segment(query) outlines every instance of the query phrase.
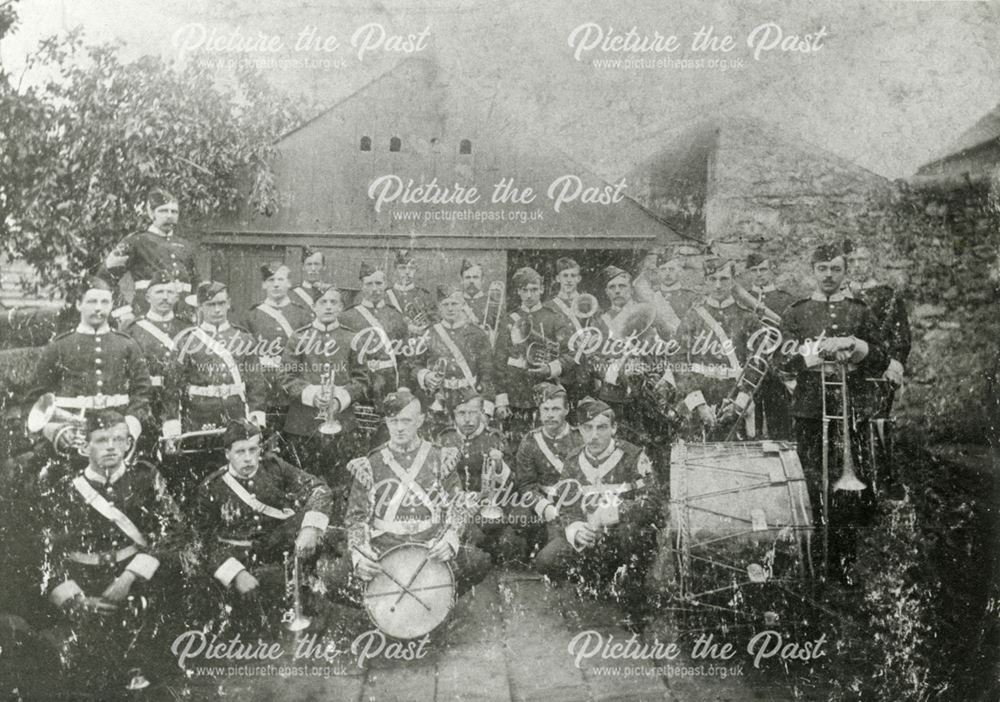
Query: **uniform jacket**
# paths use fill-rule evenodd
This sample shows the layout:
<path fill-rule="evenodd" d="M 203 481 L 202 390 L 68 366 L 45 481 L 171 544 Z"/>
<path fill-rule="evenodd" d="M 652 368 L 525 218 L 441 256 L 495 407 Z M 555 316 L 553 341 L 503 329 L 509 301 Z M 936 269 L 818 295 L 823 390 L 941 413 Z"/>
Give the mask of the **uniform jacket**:
<path fill-rule="evenodd" d="M 461 479 L 463 489 L 468 492 L 480 492 L 482 488 L 482 474 L 484 461 L 492 451 L 504 451 L 504 439 L 502 433 L 481 423 L 479 427 L 471 436 L 467 436 L 454 427 L 448 428 L 437 435 L 436 443 L 443 448 L 453 448 L 458 450 L 459 456 L 456 469 Z M 512 474 L 508 466 L 503 462 L 503 474 L 509 478 Z"/>
<path fill-rule="evenodd" d="M 413 360 L 414 383 L 431 397 L 426 382 L 426 375 L 434 370 L 440 358 L 449 361 L 442 387 L 445 392 L 454 392 L 471 385 L 479 391 L 487 402 L 492 403 L 495 396 L 494 365 L 493 351 L 487 333 L 482 329 L 463 320 L 453 327 L 443 321 L 435 323 L 426 331 L 424 346 L 427 351 Z M 471 375 L 471 381 L 466 375 L 456 357 L 446 342 L 446 337 L 460 353 Z"/>
<path fill-rule="evenodd" d="M 204 541 L 208 559 L 207 566 L 217 580 L 228 586 L 242 569 L 252 570 L 253 565 L 280 562 L 283 551 L 294 551 L 294 541 L 301 528 L 315 527 L 325 534 L 333 501 L 331 491 L 322 480 L 291 465 L 273 454 L 267 453 L 262 456 L 258 470 L 249 478 L 238 477 L 227 465 L 212 473 L 200 487 L 194 511 L 195 526 Z"/>
<path fill-rule="evenodd" d="M 76 412 L 82 407 L 89 411 L 103 402 L 123 413 L 144 421 L 150 417 L 151 383 L 147 363 L 140 345 L 126 334 L 111 329 L 106 325 L 97 331 L 81 323 L 75 330 L 58 335 L 43 349 L 36 368 L 35 382 L 38 395 L 52 391 L 56 396 L 56 405 Z"/>
<path fill-rule="evenodd" d="M 553 360 L 548 363 L 548 378 L 558 380 L 565 374 L 573 371 L 576 363 L 569 349 L 569 341 L 573 333 L 573 328 L 563 316 L 540 304 L 530 311 L 520 308 L 507 314 L 497 336 L 495 354 L 497 384 L 503 391 L 497 394 L 497 406 L 508 405 L 515 408 L 526 409 L 534 407 L 533 386 L 547 378 L 529 375 L 526 355 L 529 344 L 542 342 L 542 334 L 551 347 Z M 512 338 L 513 326 L 525 317 L 530 323 L 530 334 L 525 342 L 515 343 Z"/>
<path fill-rule="evenodd" d="M 483 291 L 479 291 L 473 297 L 463 292 L 463 297 L 465 305 L 464 309 L 468 317 L 471 324 L 481 327 L 484 321 L 484 317 L 487 301 L 487 294 Z"/>
<path fill-rule="evenodd" d="M 282 307 L 276 307 L 265 301 L 253 307 L 247 314 L 246 328 L 259 339 L 261 370 L 273 381 L 278 372 L 281 356 L 293 331 L 309 324 L 314 316 L 312 310 L 290 298 L 290 302 Z M 268 402 L 274 402 L 279 398 L 272 396 Z"/>
<path fill-rule="evenodd" d="M 566 387 L 584 388 L 589 386 L 588 356 L 585 343 L 587 333 L 585 329 L 593 323 L 593 316 L 589 319 L 578 319 L 573 312 L 571 302 L 557 296 L 545 302 L 543 306 L 562 322 L 569 333 L 566 350 L 572 355 L 574 362 L 573 366 L 564 370 L 560 378 L 561 383 Z"/>
<path fill-rule="evenodd" d="M 326 384 L 329 371 L 333 370 L 333 396 L 341 403 L 338 417 L 345 431 L 353 431 L 356 426 L 353 408 L 354 401 L 364 397 L 367 391 L 368 377 L 366 370 L 359 361 L 357 352 L 351 349 L 351 341 L 354 335 L 335 322 L 327 327 L 315 319 L 311 324 L 296 330 L 289 339 L 282 358 L 280 382 L 289 399 L 289 406 L 284 426 L 285 432 L 302 436 L 313 436 L 321 423 L 315 403 L 321 387 Z"/>
<path fill-rule="evenodd" d="M 418 310 L 422 311 L 430 322 L 436 318 L 436 307 L 432 295 L 427 289 L 412 284 L 406 288 L 395 285 L 385 291 L 385 301 L 403 315 L 408 321 L 412 321 L 411 312 Z"/>
<path fill-rule="evenodd" d="M 621 339 L 615 336 L 614 327 L 624 309 L 612 307 L 597 314 L 592 325 L 594 330 L 589 347 L 594 349 L 589 360 L 589 368 L 597 389 L 598 397 L 607 402 L 622 404 L 627 402 L 639 392 L 644 385 L 673 380 L 669 364 L 677 360 L 670 353 L 670 339 L 664 339 L 653 326 L 635 337 Z"/>
<path fill-rule="evenodd" d="M 545 507 L 552 503 L 553 494 L 550 489 L 565 477 L 567 458 L 583 446 L 583 441 L 577 428 L 566 423 L 563 430 L 555 437 L 549 437 L 540 426 L 533 430 L 522 438 L 516 454 L 514 467 L 515 473 L 515 490 L 520 495 L 529 497 L 526 501 L 539 516 L 543 516 Z"/>
<path fill-rule="evenodd" d="M 171 355 L 175 348 L 174 340 L 189 324 L 172 315 L 163 319 L 148 313 L 143 317 L 133 320 L 124 331 L 138 343 L 143 352 L 150 373 L 152 408 L 157 420 L 161 419 L 163 394 L 164 377 L 169 365 Z"/>
<path fill-rule="evenodd" d="M 410 359 L 413 351 L 407 344 L 408 326 L 404 317 L 394 308 L 383 301 L 376 308 L 365 301 L 341 313 L 339 321 L 344 328 L 355 335 L 352 344 L 359 353 L 359 360 L 366 368 L 370 377 L 369 398 L 377 407 L 386 395 L 392 392 L 409 378 Z M 379 324 L 375 328 L 359 309 L 363 305 Z"/>
<path fill-rule="evenodd" d="M 770 310 L 780 316 L 795 300 L 794 296 L 786 291 L 778 288 L 774 284 L 770 284 L 763 287 L 752 286 L 747 290 L 759 303 L 763 303 Z"/>
<path fill-rule="evenodd" d="M 885 346 L 890 363 L 897 362 L 901 370 L 906 365 L 911 348 L 911 333 L 905 301 L 902 296 L 889 286 L 877 284 L 874 280 L 851 289 L 851 294 L 867 304 L 879 326 L 879 334 Z"/>

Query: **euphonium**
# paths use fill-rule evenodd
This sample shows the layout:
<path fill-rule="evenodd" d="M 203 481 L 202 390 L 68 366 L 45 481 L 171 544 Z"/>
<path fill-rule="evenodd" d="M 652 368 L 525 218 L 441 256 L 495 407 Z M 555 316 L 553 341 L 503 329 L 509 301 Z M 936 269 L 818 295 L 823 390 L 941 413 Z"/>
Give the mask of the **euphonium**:
<path fill-rule="evenodd" d="M 502 489 L 503 471 L 503 462 L 502 453 L 497 449 L 492 449 L 484 457 L 481 475 L 481 489 L 482 505 L 480 509 L 480 517 L 484 520 L 497 521 L 503 518 L 502 508 L 497 504 L 497 496 Z"/>
<path fill-rule="evenodd" d="M 319 433 L 330 436 L 338 434 L 342 431 L 343 427 L 337 416 L 338 412 L 335 412 L 332 407 L 332 402 L 334 398 L 335 382 L 335 371 L 331 364 L 328 370 L 322 386 L 321 396 L 327 403 L 326 407 L 318 414 L 317 418 L 322 419 L 322 423 L 318 429 Z"/>
<path fill-rule="evenodd" d="M 26 425 L 30 433 L 42 432 L 43 436 L 50 441 L 58 453 L 68 455 L 73 448 L 81 455 L 85 455 L 86 438 L 83 411 L 78 415 L 56 406 L 54 393 L 44 393 L 34 404 L 29 412 Z"/>
<path fill-rule="evenodd" d="M 505 298 L 505 287 L 503 283 L 499 281 L 492 281 L 488 287 L 486 304 L 483 317 L 482 328 L 489 334 L 491 345 L 495 345 L 501 321 L 503 317 Z"/>
<path fill-rule="evenodd" d="M 593 295 L 586 293 L 581 293 L 575 297 L 570 307 L 571 310 L 576 317 L 581 320 L 587 320 L 594 316 L 599 310 L 599 304 L 597 298 Z"/>
<path fill-rule="evenodd" d="M 423 329 L 430 325 L 430 321 L 424 308 L 419 302 L 414 300 L 407 303 L 404 308 L 404 316 L 412 322 L 414 326 Z"/>

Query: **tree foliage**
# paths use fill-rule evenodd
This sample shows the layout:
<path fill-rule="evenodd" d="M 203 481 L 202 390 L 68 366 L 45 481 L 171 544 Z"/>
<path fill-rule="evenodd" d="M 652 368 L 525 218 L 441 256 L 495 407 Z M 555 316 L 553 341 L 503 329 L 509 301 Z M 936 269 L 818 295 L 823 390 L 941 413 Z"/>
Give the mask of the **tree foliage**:
<path fill-rule="evenodd" d="M 178 66 L 149 55 L 127 63 L 120 58 L 120 44 L 85 45 L 79 30 L 43 41 L 27 68 L 54 74 L 42 84 L 21 89 L 5 74 L 0 74 L 0 160 L 5 174 L 0 181 L 0 236 L 7 252 L 35 266 L 42 284 L 68 290 L 87 273 L 92 271 L 120 238 L 147 225 L 142 205 L 144 194 L 155 185 L 164 186 L 180 198 L 184 227 L 233 211 L 241 202 L 266 215 L 277 209 L 269 162 L 276 157 L 275 138 L 301 121 L 304 104 L 271 87 L 256 71 L 243 65 L 224 78 L 205 64 Z"/>

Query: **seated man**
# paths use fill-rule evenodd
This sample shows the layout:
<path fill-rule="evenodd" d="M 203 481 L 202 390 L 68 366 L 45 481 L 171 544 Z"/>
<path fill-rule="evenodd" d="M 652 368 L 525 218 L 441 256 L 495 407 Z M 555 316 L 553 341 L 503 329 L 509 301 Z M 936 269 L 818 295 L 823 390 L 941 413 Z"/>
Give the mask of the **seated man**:
<path fill-rule="evenodd" d="M 225 589 L 221 599 L 231 606 L 229 623 L 252 634 L 283 613 L 281 598 L 284 589 L 284 561 L 286 557 L 309 559 L 321 548 L 329 521 L 332 494 L 323 481 L 291 465 L 273 454 L 262 455 L 260 428 L 246 420 L 233 420 L 227 425 L 223 440 L 228 463 L 208 477 L 200 487 L 194 513 L 195 525 L 205 543 L 207 565 L 214 577 Z"/>
<path fill-rule="evenodd" d="M 640 624 L 652 601 L 645 587 L 645 578 L 656 552 L 658 530 L 664 523 L 664 510 L 650 461 L 641 448 L 616 438 L 617 426 L 614 413 L 603 401 L 586 398 L 577 407 L 577 419 L 584 446 L 568 459 L 563 477 L 577 482 L 579 489 L 576 499 L 567 500 L 560 516 L 561 531 L 536 556 L 535 563 L 539 572 L 553 578 L 569 577 L 584 591 L 621 602 L 632 624 Z"/>
<path fill-rule="evenodd" d="M 439 448 L 418 436 L 425 417 L 419 401 L 406 387 L 386 396 L 382 407 L 390 439 L 365 457 L 357 458 L 348 465 L 355 478 L 349 497 L 345 524 L 350 553 L 335 560 L 321 561 L 317 569 L 332 598 L 355 605 L 360 605 L 362 586 L 379 572 L 377 558 L 388 549 L 404 543 L 427 544 L 431 558 L 452 563 L 459 595 L 483 579 L 491 566 L 489 556 L 478 548 L 460 545 L 468 516 L 468 503 L 463 498 L 460 477 L 455 469 L 460 455 L 455 448 Z"/>
<path fill-rule="evenodd" d="M 437 435 L 435 443 L 443 448 L 453 448 L 459 451 L 459 459 L 456 468 L 462 483 L 462 487 L 474 500 L 471 505 L 479 510 L 471 515 L 472 521 L 467 530 L 464 541 L 487 551 L 495 559 L 513 559 L 524 553 L 524 539 L 519 539 L 508 522 L 510 498 L 513 488 L 512 472 L 504 459 L 504 438 L 502 432 L 487 426 L 482 396 L 471 387 L 461 389 L 453 414 L 454 426 L 445 429 Z"/>
<path fill-rule="evenodd" d="M 127 684 L 136 689 L 150 684 L 138 669 L 126 674 L 130 667 L 148 669 L 167 657 L 171 636 L 165 627 L 179 624 L 166 598 L 176 585 L 176 558 L 168 558 L 180 524 L 179 512 L 167 492 L 161 476 L 149 463 L 127 464 L 124 459 L 131 441 L 124 415 L 108 408 L 87 414 L 86 449 L 89 462 L 84 470 L 63 476 L 42 495 L 45 552 L 44 583 L 50 599 L 70 621 L 64 661 L 74 679 L 95 686 L 100 695 Z"/>

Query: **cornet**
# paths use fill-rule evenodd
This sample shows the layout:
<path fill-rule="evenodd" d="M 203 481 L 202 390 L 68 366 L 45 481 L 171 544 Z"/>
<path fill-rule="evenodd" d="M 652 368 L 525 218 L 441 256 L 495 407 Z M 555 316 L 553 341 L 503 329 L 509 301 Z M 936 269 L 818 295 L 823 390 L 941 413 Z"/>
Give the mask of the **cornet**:
<path fill-rule="evenodd" d="M 543 366 L 557 359 L 559 354 L 559 346 L 558 342 L 548 339 L 545 334 L 543 326 L 540 332 L 531 331 L 528 337 L 530 340 L 526 349 L 525 356 L 529 364 L 535 366 Z"/>
<path fill-rule="evenodd" d="M 57 453 L 68 455 L 73 448 L 81 455 L 86 455 L 86 435 L 84 429 L 84 409 L 78 415 L 55 405 L 55 393 L 44 393 L 34 404 L 29 412 L 26 425 L 27 429 L 30 433 L 42 432 L 43 436 L 51 442 Z"/>
<path fill-rule="evenodd" d="M 448 359 L 442 357 L 436 361 L 431 372 L 437 378 L 438 386 L 434 394 L 434 400 L 430 408 L 434 412 L 445 412 L 444 399 L 443 383 L 449 366 Z"/>
<path fill-rule="evenodd" d="M 330 365 L 320 395 L 323 400 L 327 403 L 325 408 L 317 415 L 317 418 L 323 420 L 318 429 L 319 433 L 330 436 L 339 434 L 343 428 L 342 424 L 337 417 L 338 412 L 335 412 L 332 407 L 332 402 L 334 398 L 335 380 L 335 373 L 334 368 Z"/>
<path fill-rule="evenodd" d="M 291 560 L 291 569 L 290 564 L 289 551 L 284 551 L 284 561 L 285 584 L 286 596 L 292 597 L 292 608 L 283 614 L 282 621 L 288 631 L 296 632 L 304 630 L 311 624 L 311 619 L 303 615 L 301 597 L 301 582 L 300 561 L 297 553 Z M 289 578 L 289 571 L 292 572 Z"/>
<path fill-rule="evenodd" d="M 500 521 L 503 517 L 502 508 L 496 503 L 496 498 L 502 488 L 503 474 L 503 460 L 502 455 L 498 449 L 491 449 L 489 453 L 484 456 L 481 475 L 481 495 L 483 499 L 483 503 L 480 509 L 480 517 L 487 521 Z"/>

